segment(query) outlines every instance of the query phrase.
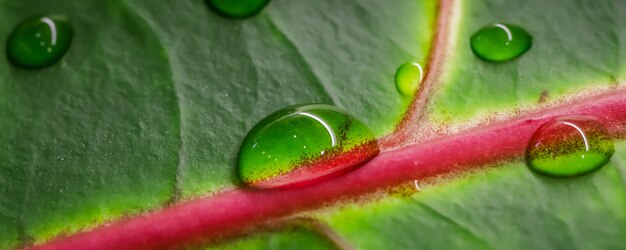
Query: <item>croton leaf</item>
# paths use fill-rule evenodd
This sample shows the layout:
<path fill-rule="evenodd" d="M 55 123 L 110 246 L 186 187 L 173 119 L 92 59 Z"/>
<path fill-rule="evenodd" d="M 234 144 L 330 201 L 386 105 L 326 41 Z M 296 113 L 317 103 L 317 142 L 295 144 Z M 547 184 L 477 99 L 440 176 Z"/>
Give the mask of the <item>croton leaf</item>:
<path fill-rule="evenodd" d="M 532 173 L 520 162 L 510 163 L 463 177 L 442 185 L 414 182 L 411 197 L 391 197 L 363 206 L 351 206 L 318 215 L 325 221 L 344 239 L 358 249 L 502 249 L 621 249 L 625 242 L 624 235 L 626 231 L 626 169 L 624 165 L 626 144 L 622 142 L 616 145 L 616 153 L 610 163 L 602 169 L 589 175 L 573 179 L 557 179 Z"/>
<path fill-rule="evenodd" d="M 619 1 L 511 0 L 465 1 L 456 0 L 340 1 L 301 1 L 273 0 L 256 15 L 238 20 L 217 14 L 203 1 L 92 0 L 88 1 L 0 0 L 0 34 L 6 38 L 19 22 L 40 13 L 66 16 L 75 30 L 71 47 L 61 61 L 45 69 L 23 69 L 11 65 L 6 58 L 0 66 L 0 129 L 0 249 L 27 247 L 47 249 L 120 249 L 190 247 L 241 249 L 300 249 L 529 248 L 620 249 L 626 242 L 626 168 L 626 144 L 620 141 L 626 133 L 626 95 L 620 82 L 624 75 L 622 40 L 626 38 L 626 4 Z M 381 154 L 355 171 L 311 186 L 280 190 L 255 190 L 242 187 L 236 173 L 237 150 L 246 133 L 263 117 L 284 107 L 306 103 L 324 103 L 337 106 L 365 123 L 380 140 Z M 607 166 L 588 175 L 563 179 L 541 176 L 525 167 L 523 154 L 532 133 L 545 122 L 558 115 L 594 115 L 616 141 L 615 153 Z M 533 37 L 532 46 L 522 57 L 503 63 L 487 62 L 473 55 L 469 37 L 479 29 L 498 22 L 520 26 Z M 411 60 L 425 66 L 425 76 L 414 97 L 397 92 L 393 77 L 397 67 Z M 6 47 L 6 39 L 0 39 L 0 46 Z"/>

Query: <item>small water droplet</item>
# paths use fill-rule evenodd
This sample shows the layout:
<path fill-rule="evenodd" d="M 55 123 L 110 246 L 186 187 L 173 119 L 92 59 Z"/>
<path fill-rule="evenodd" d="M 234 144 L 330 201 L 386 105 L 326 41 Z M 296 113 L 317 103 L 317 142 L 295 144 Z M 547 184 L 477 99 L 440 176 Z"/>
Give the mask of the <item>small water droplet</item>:
<path fill-rule="evenodd" d="M 56 16 L 36 16 L 23 21 L 14 28 L 9 37 L 7 44 L 7 55 L 12 64 L 19 67 L 28 68 L 42 68 L 53 64 L 60 60 L 69 48 L 73 35 L 73 30 L 69 22 L 65 18 Z"/>
<path fill-rule="evenodd" d="M 534 134 L 528 146 L 526 154 L 527 165 L 532 169 L 540 173 L 553 176 L 576 176 L 591 172 L 604 166 L 610 159 L 614 151 L 614 145 L 606 130 L 602 125 L 592 118 L 586 117 L 562 117 L 549 122 L 541 126 Z"/>
<path fill-rule="evenodd" d="M 269 115 L 253 127 L 244 140 L 241 146 L 238 157 L 238 171 L 242 182 L 247 185 L 259 188 L 291 187 L 304 185 L 348 171 L 362 164 L 377 155 L 379 151 L 376 141 L 370 130 L 363 124 L 337 108 L 329 105 L 317 104 L 310 104 L 285 108 Z M 274 156 L 272 161 L 266 155 Z"/>
<path fill-rule="evenodd" d="M 532 45 L 532 38 L 528 32 L 519 26 L 499 23 L 481 28 L 470 37 L 470 43 L 472 50 L 476 56 L 485 60 L 495 62 L 502 62 L 514 59 L 520 56 L 530 49 Z"/>
<path fill-rule="evenodd" d="M 423 77 L 423 69 L 419 63 L 415 62 L 408 62 L 403 64 L 396 70 L 395 77 L 395 82 L 397 90 L 404 96 L 413 96 L 419 87 L 422 81 Z"/>
<path fill-rule="evenodd" d="M 258 13 L 268 4 L 270 0 L 205 0 L 211 9 L 223 16 L 236 19 L 249 17 L 254 15 Z"/>

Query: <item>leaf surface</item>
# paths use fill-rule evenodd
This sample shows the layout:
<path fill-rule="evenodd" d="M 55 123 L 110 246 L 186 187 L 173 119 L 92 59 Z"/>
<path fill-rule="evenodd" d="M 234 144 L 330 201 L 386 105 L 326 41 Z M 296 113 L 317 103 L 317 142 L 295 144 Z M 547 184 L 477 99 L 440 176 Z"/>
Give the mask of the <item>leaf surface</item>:
<path fill-rule="evenodd" d="M 17 69 L 8 63 L 0 64 L 1 113 L 4 118 L 0 123 L 2 144 L 0 171 L 0 248 L 6 248 L 34 242 L 41 243 L 55 236 L 69 234 L 113 219 L 161 208 L 170 203 L 237 186 L 234 163 L 240 141 L 254 124 L 267 114 L 289 105 L 314 102 L 335 104 L 362 120 L 379 136 L 390 133 L 406 109 L 410 99 L 400 97 L 393 84 L 394 68 L 408 60 L 425 61 L 433 31 L 435 1 L 399 1 L 392 5 L 376 1 L 272 1 L 260 15 L 244 20 L 229 20 L 215 14 L 201 1 L 28 1 L 0 1 L 0 34 L 7 37 L 16 23 L 35 14 L 46 13 L 67 15 L 74 26 L 75 34 L 70 50 L 57 65 L 38 71 Z M 0 46 L 5 47 L 6 39 L 0 39 Z"/>
<path fill-rule="evenodd" d="M 624 165 L 626 146 L 622 140 L 616 144 L 616 152 L 609 164 L 599 171 L 579 178 L 558 179 L 541 176 L 530 171 L 520 159 L 451 180 L 439 181 L 437 185 L 421 184 L 420 191 L 409 197 L 391 197 L 365 204 L 356 204 L 317 213 L 344 240 L 357 249 L 553 249 L 557 248 L 580 249 L 621 249 L 626 242 L 626 178 Z M 503 119 L 528 112 L 566 103 L 572 100 L 622 88 L 624 70 L 622 42 L 624 38 L 623 13 L 625 5 L 618 1 L 578 1 L 574 3 L 562 1 L 460 1 L 454 16 L 452 43 L 442 76 L 429 100 L 427 119 L 440 128 L 456 131 Z M 469 37 L 482 26 L 498 22 L 516 24 L 526 28 L 533 37 L 533 47 L 524 56 L 507 63 L 496 64 L 483 61 L 473 55 L 469 43 Z"/>
<path fill-rule="evenodd" d="M 553 249 L 557 248 L 580 249 L 620 249 L 626 242 L 626 181 L 626 169 L 623 164 L 626 160 L 626 143 L 621 142 L 616 145 L 616 152 L 609 164 L 598 171 L 588 175 L 572 179 L 563 179 L 541 176 L 530 171 L 523 162 L 518 161 L 471 174 L 462 178 L 434 185 L 426 183 L 419 186 L 421 190 L 408 197 L 391 197 L 363 206 L 349 206 L 333 212 L 320 214 L 335 232 L 358 249 L 439 249 L 443 248 L 460 249 Z"/>
<path fill-rule="evenodd" d="M 4 20 L 0 26 L 0 34 L 8 34 L 15 23 L 28 16 L 43 12 L 64 13 L 70 15 L 77 33 L 70 51 L 63 60 L 53 67 L 37 71 L 17 69 L 6 63 L 0 64 L 0 88 L 3 96 L 0 109 L 2 116 L 0 175 L 2 186 L 0 192 L 0 242 L 1 246 L 14 246 L 21 241 L 41 241 L 62 232 L 71 233 L 85 225 L 99 223 L 110 218 L 153 208 L 167 201 L 172 194 L 178 160 L 179 122 L 175 91 L 167 58 L 153 34 L 121 2 L 83 2 L 35 3 L 3 1 L 0 8 Z M 0 47 L 5 47 L 3 38 Z"/>
<path fill-rule="evenodd" d="M 445 1 L 454 7 L 437 18 L 449 21 L 434 30 L 437 1 L 303 1 L 273 0 L 260 14 L 245 20 L 230 20 L 215 14 L 201 1 L 45 1 L 41 0 L 13 1 L 0 1 L 0 34 L 7 36 L 16 23 L 37 13 L 67 14 L 75 27 L 75 36 L 68 54 L 57 65 L 41 70 L 24 70 L 0 63 L 0 137 L 0 184 L 0 249 L 43 243 L 56 236 L 71 234 L 113 220 L 154 210 L 145 220 L 205 202 L 210 205 L 211 197 L 224 201 L 260 197 L 237 189 L 231 197 L 219 192 L 238 187 L 234 165 L 240 141 L 255 123 L 270 112 L 295 104 L 316 102 L 336 105 L 366 123 L 379 138 L 393 132 L 412 100 L 400 96 L 393 83 L 395 68 L 410 59 L 425 64 L 440 59 L 442 70 L 428 72 L 433 91 L 426 90 L 424 121 L 416 130 L 435 131 L 425 137 L 448 135 L 439 140 L 456 139 L 450 134 L 474 125 L 486 127 L 493 122 L 558 105 L 565 110 L 569 101 L 622 89 L 624 75 L 623 48 L 626 4 L 619 1 L 563 0 L 541 1 L 494 0 L 477 2 Z M 486 249 L 622 248 L 626 233 L 625 142 L 619 142 L 611 163 L 599 171 L 578 178 L 556 179 L 535 175 L 519 159 L 438 184 L 421 186 L 421 191 L 409 197 L 388 197 L 365 204 L 357 203 L 312 213 L 346 244 L 361 249 L 469 248 Z M 469 36 L 481 26 L 499 22 L 520 25 L 533 36 L 533 47 L 522 57 L 500 65 L 476 59 L 469 47 Z M 322 248 L 333 247 L 322 234 L 299 226 L 293 230 L 263 231 L 221 246 L 236 248 L 288 248 L 303 245 Z M 449 29 L 447 39 L 430 41 L 444 29 Z M 604 120 L 622 117 L 604 113 Z M 420 169 L 428 169 L 429 162 L 419 162 Z M 604 101 L 615 104 L 614 96 Z"/>
<path fill-rule="evenodd" d="M 585 0 L 569 1 L 553 0 L 549 1 L 533 0 L 527 1 L 491 0 L 489 1 L 459 1 L 455 17 L 456 25 L 451 47 L 440 87 L 432 96 L 429 111 L 433 123 L 457 126 L 464 124 L 477 124 L 486 120 L 501 117 L 509 117 L 521 111 L 532 110 L 549 105 L 560 104 L 569 99 L 589 95 L 621 86 L 626 72 L 624 61 L 626 54 L 622 45 L 626 39 L 625 16 L 620 14 L 626 9 L 626 4 L 621 1 L 591 1 Z M 481 60 L 472 53 L 469 41 L 473 33 L 482 27 L 495 23 L 515 24 L 522 27 L 530 33 L 533 38 L 532 47 L 521 57 L 506 63 L 492 63 Z"/>

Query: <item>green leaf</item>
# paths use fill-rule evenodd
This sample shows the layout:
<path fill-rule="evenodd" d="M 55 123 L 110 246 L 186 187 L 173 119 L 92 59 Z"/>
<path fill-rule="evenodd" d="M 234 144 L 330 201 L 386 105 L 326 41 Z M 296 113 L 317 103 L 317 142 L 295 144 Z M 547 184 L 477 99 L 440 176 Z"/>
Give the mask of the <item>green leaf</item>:
<path fill-rule="evenodd" d="M 611 162 L 601 170 L 579 178 L 557 179 L 534 174 L 520 160 L 451 180 L 442 181 L 433 186 L 421 184 L 421 190 L 408 198 L 390 197 L 370 203 L 349 205 L 336 211 L 320 213 L 319 217 L 328 223 L 338 235 L 358 249 L 598 249 L 621 249 L 626 241 L 626 169 L 623 164 L 626 160 L 626 143 L 618 142 Z M 431 121 L 452 126 L 461 126 L 501 115 L 510 116 L 521 110 L 537 109 L 579 96 L 589 95 L 619 86 L 624 74 L 623 51 L 619 48 L 624 35 L 623 17 L 619 14 L 626 6 L 618 1 L 578 1 L 574 3 L 562 1 L 489 1 L 475 2 L 459 1 L 461 6 L 450 56 L 446 62 L 440 89 L 433 94 L 429 111 Z M 533 37 L 533 48 L 521 57 L 511 62 L 496 64 L 482 61 L 473 54 L 469 46 L 469 37 L 482 26 L 498 22 L 518 24 L 528 30 Z"/>
<path fill-rule="evenodd" d="M 332 213 L 320 215 L 335 232 L 358 249 L 621 249 L 626 242 L 626 187 L 626 142 L 621 142 L 616 145 L 616 152 L 609 164 L 597 172 L 576 178 L 563 179 L 539 175 L 532 172 L 520 161 L 489 169 L 441 184 L 419 186 L 421 190 L 409 197 L 391 197 L 362 206 L 353 205 Z"/>
<path fill-rule="evenodd" d="M 556 179 L 535 174 L 520 160 L 449 180 L 439 180 L 437 185 L 420 184 L 420 190 L 410 197 L 390 197 L 366 204 L 354 204 L 329 213 L 319 213 L 319 217 L 328 223 L 335 232 L 357 249 L 621 249 L 626 242 L 626 171 L 626 142 L 618 142 L 611 162 L 598 172 L 576 178 Z M 619 47 L 624 38 L 623 15 L 617 14 L 626 7 L 621 1 L 515 1 L 494 0 L 469 2 L 461 0 L 453 19 L 458 18 L 453 28 L 452 44 L 442 77 L 430 99 L 431 104 L 428 108 L 429 121 L 451 131 L 466 129 L 468 124 L 479 126 L 485 120 L 512 116 L 526 110 L 533 110 L 561 103 L 567 100 L 619 87 L 625 74 L 624 51 Z M 471 35 L 481 27 L 495 23 L 508 23 L 520 25 L 533 36 L 533 47 L 518 59 L 505 63 L 493 63 L 482 60 L 472 53 L 469 42 Z"/>
<path fill-rule="evenodd" d="M 459 1 L 457 24 L 454 28 L 453 47 L 445 67 L 441 88 L 432 95 L 433 104 L 430 108 L 432 122 L 456 125 L 470 121 L 475 123 L 501 115 L 509 116 L 521 110 L 533 109 L 542 104 L 557 104 L 574 95 L 582 96 L 614 87 L 626 76 L 626 51 L 620 48 L 626 37 L 625 27 L 626 17 L 620 14 L 626 9 L 626 4 L 622 1 L 591 1 L 583 0 L 571 1 L 553 0 L 549 1 L 535 0 L 526 1 L 498 0 L 472 2 Z M 469 40 L 473 33 L 482 27 L 494 23 L 507 23 L 519 25 L 530 33 L 533 38 L 532 48 L 519 58 L 506 63 L 492 63 L 480 59 L 473 54 L 470 47 Z"/>
<path fill-rule="evenodd" d="M 0 113 L 3 118 L 0 122 L 1 157 L 0 170 L 0 246 L 15 246 L 20 241 L 43 240 L 63 232 L 69 233 L 91 224 L 101 223 L 109 218 L 154 208 L 171 198 L 178 161 L 179 127 L 178 111 L 172 76 L 164 50 L 154 35 L 140 19 L 119 2 L 80 2 L 71 1 L 48 3 L 2 1 L 0 10 L 3 21 L 0 27 L 0 34 L 8 34 L 14 24 L 26 17 L 43 12 L 65 13 L 70 17 L 77 33 L 69 52 L 60 63 L 50 68 L 34 71 L 14 68 L 7 63 L 0 64 Z M 0 47 L 6 47 L 3 38 Z"/>
<path fill-rule="evenodd" d="M 433 33 L 435 2 L 402 0 L 391 5 L 378 1 L 273 1 L 257 16 L 243 20 L 232 20 L 216 15 L 200 1 L 46 1 L 42 0 L 10 1 L 0 1 L 0 34 L 7 36 L 15 25 L 25 18 L 41 13 L 64 14 L 71 20 L 75 33 L 70 50 L 58 64 L 41 70 L 25 70 L 13 67 L 8 62 L 0 65 L 0 112 L 3 118 L 0 124 L 1 157 L 0 172 L 0 248 L 13 247 L 34 241 L 40 243 L 60 234 L 67 234 L 117 218 L 160 208 L 181 197 L 188 199 L 237 185 L 234 160 L 240 142 L 246 133 L 259 119 L 276 110 L 294 104 L 317 102 L 335 104 L 362 120 L 379 136 L 390 133 L 406 109 L 410 100 L 396 92 L 393 80 L 394 68 L 408 60 L 425 61 Z M 6 39 L 0 39 L 0 47 L 6 47 Z"/>
<path fill-rule="evenodd" d="M 234 240 L 223 242 L 221 244 L 211 245 L 206 248 L 208 250 L 212 249 L 233 250 L 239 249 L 258 250 L 266 249 L 285 250 L 291 249 L 295 250 L 306 249 L 316 249 L 321 250 L 326 249 L 330 250 L 337 249 L 337 246 L 331 241 L 320 233 L 305 226 L 291 226 L 293 227 L 276 230 L 265 230 Z"/>
<path fill-rule="evenodd" d="M 181 182 L 183 197 L 191 197 L 229 187 L 237 181 L 233 168 L 238 147 L 248 130 L 257 122 L 267 115 L 282 108 L 296 104 L 316 102 L 331 104 L 344 109 L 364 122 L 379 136 L 390 133 L 404 112 L 410 100 L 401 97 L 394 88 L 393 76 L 396 66 L 412 58 L 425 62 L 434 23 L 435 2 L 403 0 L 392 5 L 377 1 L 296 1 L 273 1 L 257 16 L 243 20 L 228 20 L 213 13 L 199 2 L 159 1 L 130 2 L 134 10 L 144 18 L 168 50 L 181 108 L 182 134 L 182 171 Z"/>
<path fill-rule="evenodd" d="M 222 190 L 236 188 L 235 159 L 239 145 L 248 130 L 265 115 L 290 105 L 315 102 L 334 104 L 363 121 L 381 138 L 393 131 L 412 101 L 397 92 L 392 79 L 398 65 L 414 60 L 431 69 L 426 60 L 433 39 L 437 4 L 434 0 L 362 1 L 303 1 L 275 0 L 257 15 L 243 20 L 231 20 L 215 14 L 201 1 L 155 1 L 94 0 L 90 1 L 0 0 L 0 33 L 6 37 L 17 23 L 36 14 L 46 13 L 67 15 L 74 26 L 75 35 L 67 55 L 57 64 L 41 70 L 23 70 L 6 63 L 0 65 L 0 158 L 0 248 L 13 248 L 45 241 L 118 219 L 164 208 L 184 200 L 210 196 Z M 436 46 L 444 46 L 443 72 L 429 72 L 434 91 L 430 93 L 425 118 L 437 127 L 423 130 L 454 131 L 490 118 L 510 117 L 520 111 L 540 109 L 581 96 L 620 87 L 624 74 L 622 42 L 626 37 L 623 14 L 626 4 L 612 0 L 542 1 L 491 0 L 479 2 L 456 1 L 451 12 L 438 17 L 450 21 L 450 37 Z M 601 248 L 622 248 L 626 232 L 625 143 L 620 142 L 611 163 L 597 172 L 574 179 L 554 179 L 532 174 L 520 160 L 433 186 L 422 186 L 423 190 L 408 198 L 389 197 L 367 204 L 354 204 L 316 215 L 347 244 L 364 249 L 413 248 Z M 526 29 L 534 39 L 532 48 L 514 61 L 498 64 L 483 61 L 472 55 L 468 38 L 482 26 L 498 22 L 514 24 Z M 324 248 L 332 245 L 316 232 L 300 227 L 288 230 L 263 232 L 222 246 L 237 248 L 287 248 L 307 245 Z M 0 39 L 0 47 L 6 47 L 6 39 Z"/>

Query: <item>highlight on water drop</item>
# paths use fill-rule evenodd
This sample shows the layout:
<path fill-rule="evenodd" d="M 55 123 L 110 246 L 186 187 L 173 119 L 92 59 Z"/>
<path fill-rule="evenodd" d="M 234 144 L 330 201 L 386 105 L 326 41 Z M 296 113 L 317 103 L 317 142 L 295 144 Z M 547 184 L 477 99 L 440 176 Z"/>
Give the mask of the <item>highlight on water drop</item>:
<path fill-rule="evenodd" d="M 424 73 L 422 66 L 419 63 L 412 61 L 403 64 L 396 70 L 395 79 L 396 88 L 402 95 L 407 96 L 413 96 L 416 92 L 420 85 L 423 79 Z"/>
<path fill-rule="evenodd" d="M 494 62 L 505 62 L 516 58 L 522 55 L 532 47 L 532 37 L 527 31 L 520 27 L 515 25 L 497 23 L 482 28 L 474 33 L 470 39 L 470 46 L 475 55 L 484 60 Z"/>
<path fill-rule="evenodd" d="M 69 49 L 73 35 L 73 30 L 69 21 L 64 16 L 36 16 L 27 19 L 18 24 L 13 30 L 10 35 L 7 42 L 7 56 L 9 60 L 13 65 L 18 67 L 35 69 L 49 66 L 59 61 Z"/>
<path fill-rule="evenodd" d="M 258 188 L 279 188 L 303 186 L 349 171 L 368 161 L 380 152 L 372 132 L 362 123 L 336 107 L 323 104 L 310 104 L 289 107 L 271 114 L 262 120 L 251 129 L 245 138 L 240 148 L 238 158 L 238 173 L 242 183 L 246 185 Z"/>
<path fill-rule="evenodd" d="M 250 17 L 255 15 L 261 11 L 271 0 L 205 0 L 208 6 L 217 13 L 221 15 L 229 18 L 240 19 Z"/>
<path fill-rule="evenodd" d="M 601 124 L 594 119 L 589 117 L 579 117 L 574 116 L 557 118 L 541 126 L 533 135 L 528 146 L 526 154 L 526 159 L 528 167 L 535 171 L 546 175 L 562 177 L 576 176 L 591 172 L 600 168 L 606 164 L 610 159 L 614 152 L 614 144 L 607 131 Z"/>

